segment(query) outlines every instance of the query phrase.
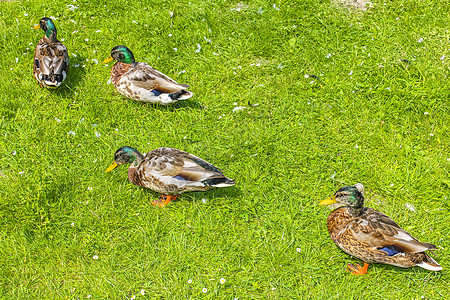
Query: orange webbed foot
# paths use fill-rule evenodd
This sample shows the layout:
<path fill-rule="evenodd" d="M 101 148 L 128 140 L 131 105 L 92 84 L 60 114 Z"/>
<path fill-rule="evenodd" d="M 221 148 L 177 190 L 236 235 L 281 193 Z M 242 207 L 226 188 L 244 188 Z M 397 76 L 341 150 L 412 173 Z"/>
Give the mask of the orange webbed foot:
<path fill-rule="evenodd" d="M 157 199 L 152 201 L 151 204 L 159 207 L 163 207 L 170 203 L 172 201 L 179 197 L 181 195 L 159 195 L 161 196 Z"/>
<path fill-rule="evenodd" d="M 356 266 L 350 263 L 347 265 L 348 271 L 354 275 L 363 275 L 367 273 L 367 271 L 369 264 L 368 264 L 364 262 L 364 266 L 362 267 L 358 264 L 356 264 Z"/>

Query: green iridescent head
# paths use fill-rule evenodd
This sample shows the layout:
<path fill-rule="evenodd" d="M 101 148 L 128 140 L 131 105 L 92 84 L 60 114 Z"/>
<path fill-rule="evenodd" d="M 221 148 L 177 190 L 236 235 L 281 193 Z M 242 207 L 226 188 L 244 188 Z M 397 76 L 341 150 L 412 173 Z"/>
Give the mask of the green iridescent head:
<path fill-rule="evenodd" d="M 103 63 L 107 63 L 113 60 L 124 63 L 134 63 L 135 61 L 133 54 L 130 49 L 125 46 L 121 45 L 115 47 L 111 50 L 111 54 L 108 58 L 103 61 Z"/>
<path fill-rule="evenodd" d="M 53 22 L 50 18 L 45 17 L 40 20 L 39 25 L 34 26 L 33 29 L 42 29 L 45 33 L 46 37 L 49 38 L 53 34 L 55 37 L 57 32 L 57 31 L 55 26 Z"/>
<path fill-rule="evenodd" d="M 119 148 L 116 152 L 114 156 L 114 160 L 113 164 L 109 167 L 108 168 L 106 172 L 110 172 L 118 166 L 123 164 L 140 163 L 144 158 L 142 154 L 137 150 L 133 148 L 128 146 L 124 146 L 124 147 Z"/>
<path fill-rule="evenodd" d="M 349 208 L 356 213 L 360 211 L 363 207 L 364 202 L 364 198 L 363 194 L 365 189 L 361 183 L 358 183 L 353 186 L 345 186 L 341 188 L 331 197 L 320 202 L 319 205 L 328 206 L 332 209 L 334 209 L 345 206 Z"/>

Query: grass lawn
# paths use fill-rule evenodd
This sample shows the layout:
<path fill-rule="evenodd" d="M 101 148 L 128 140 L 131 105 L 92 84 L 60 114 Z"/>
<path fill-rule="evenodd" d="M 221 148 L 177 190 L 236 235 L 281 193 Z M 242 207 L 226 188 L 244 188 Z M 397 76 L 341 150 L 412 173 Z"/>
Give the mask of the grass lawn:
<path fill-rule="evenodd" d="M 185 0 L 181 1 L 71 1 L 0 1 L 1 64 L 0 99 L 0 299 L 13 299 L 271 299 L 449 299 L 450 259 L 450 132 L 449 111 L 450 11 L 448 1 L 421 0 L 373 1 L 373 7 L 366 12 L 345 8 L 330 0 L 264 1 Z M 325 226 L 330 211 L 317 203 L 333 194 L 339 187 L 362 182 L 366 189 L 366 205 L 384 212 L 421 241 L 436 244 L 442 272 L 373 264 L 365 276 L 353 276 L 344 270 L 348 262 L 360 262 L 341 251 L 332 243 Z M 162 210 L 149 205 L 158 195 L 129 183 L 125 166 L 105 174 L 116 150 L 125 144 L 144 152 L 163 146 L 181 149 L 210 161 L 236 182 L 235 187 L 200 193 L 187 193 Z M 168 107 L 142 103 L 124 98 L 108 82 L 111 65 L 101 65 L 115 45 L 128 45 L 137 60 L 146 62 L 179 82 L 190 84 L 195 97 Z M 69 49 L 70 65 L 68 78 L 59 90 L 40 89 L 32 75 L 33 51 L 44 32 L 30 29 L 44 16 L 53 17 L 60 38 Z"/>

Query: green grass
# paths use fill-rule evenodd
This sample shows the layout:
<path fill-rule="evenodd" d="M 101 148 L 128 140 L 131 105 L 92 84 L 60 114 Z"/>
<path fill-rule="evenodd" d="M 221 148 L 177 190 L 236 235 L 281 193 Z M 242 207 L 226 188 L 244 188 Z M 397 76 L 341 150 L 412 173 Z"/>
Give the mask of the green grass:
<path fill-rule="evenodd" d="M 374 8 L 366 12 L 348 10 L 329 1 L 126 1 L 36 1 L 0 2 L 1 63 L 0 108 L 0 298 L 18 299 L 85 298 L 135 299 L 400 299 L 449 299 L 450 163 L 449 40 L 450 13 L 447 2 L 430 0 L 374 1 Z M 438 245 L 438 261 L 445 270 L 436 273 L 417 268 L 405 269 L 384 265 L 372 264 L 366 277 L 353 276 L 345 271 L 345 264 L 356 260 L 339 250 L 329 238 L 325 224 L 329 211 L 316 204 L 342 186 L 362 182 L 366 188 L 367 205 L 386 213 L 420 240 Z M 125 166 L 105 175 L 115 151 L 126 144 L 144 152 L 163 146 L 179 148 L 199 156 L 222 168 L 225 174 L 236 181 L 236 187 L 182 195 L 181 200 L 159 210 L 149 204 L 158 194 L 135 187 L 128 181 Z M 108 82 L 110 67 L 95 63 L 107 58 L 112 47 L 121 44 L 129 46 L 138 61 L 146 62 L 182 83 L 190 83 L 195 97 L 170 107 L 143 104 L 122 97 Z M 68 48 L 71 65 L 65 86 L 54 92 L 39 88 L 31 74 L 34 48 L 44 32 L 30 29 L 42 16 L 54 16 L 58 34 Z M 248 107 L 248 101 L 260 105 L 232 113 L 235 104 Z"/>

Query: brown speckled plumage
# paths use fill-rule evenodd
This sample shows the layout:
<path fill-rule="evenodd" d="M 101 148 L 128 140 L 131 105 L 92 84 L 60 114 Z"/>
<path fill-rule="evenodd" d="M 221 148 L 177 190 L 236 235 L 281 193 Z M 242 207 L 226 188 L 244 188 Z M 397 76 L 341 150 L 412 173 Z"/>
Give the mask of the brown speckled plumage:
<path fill-rule="evenodd" d="M 340 206 L 332 211 L 327 219 L 327 228 L 331 238 L 337 246 L 347 253 L 362 260 L 366 263 L 383 263 L 405 268 L 417 266 L 431 270 L 437 270 L 441 269 L 438 263 L 423 251 L 436 249 L 435 245 L 421 242 L 412 236 L 386 215 L 371 208 L 363 207 L 364 198 L 362 194 L 357 191 L 356 187 L 343 187 L 334 196 L 321 202 L 321 205 Z"/>
<path fill-rule="evenodd" d="M 193 96 L 193 93 L 187 90 L 189 85 L 179 83 L 145 63 L 141 62 L 135 62 L 132 52 L 126 46 L 117 46 L 112 49 L 110 58 L 106 59 L 105 62 L 113 60 L 118 60 L 111 69 L 111 80 L 117 91 L 129 98 L 140 101 L 156 103 L 167 105 L 174 103 L 181 100 L 186 100 Z"/>
<path fill-rule="evenodd" d="M 48 26 L 52 26 L 54 28 L 49 36 L 44 35 L 40 40 L 35 49 L 33 68 L 33 75 L 40 85 L 49 88 L 58 88 L 66 78 L 69 66 L 68 50 L 67 50 L 66 46 L 59 41 L 56 36 L 56 30 L 52 21 L 48 18 L 44 18 L 40 20 L 40 27 L 35 26 L 35 29 L 40 28 L 46 31 Z"/>
<path fill-rule="evenodd" d="M 234 185 L 234 181 L 224 176 L 218 168 L 204 160 L 184 151 L 172 148 L 167 148 L 163 147 L 150 151 L 144 156 L 135 149 L 130 147 L 123 147 L 116 151 L 114 161 L 116 162 L 107 170 L 108 172 L 117 166 L 126 163 L 132 163 L 128 170 L 128 177 L 131 182 L 136 185 L 147 188 L 164 195 L 177 195 L 184 192 L 195 191 L 204 191 L 218 187 L 226 187 Z"/>

